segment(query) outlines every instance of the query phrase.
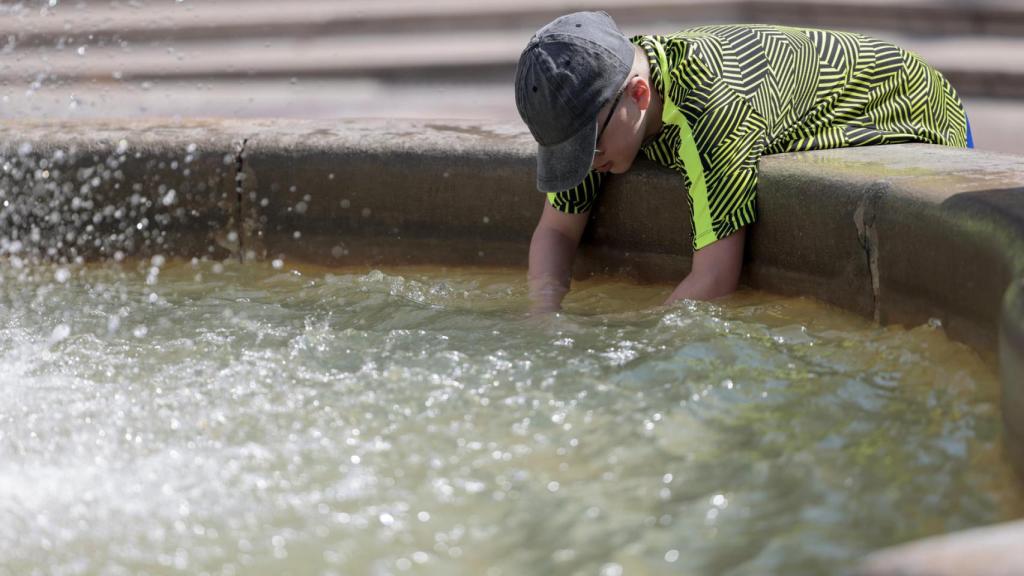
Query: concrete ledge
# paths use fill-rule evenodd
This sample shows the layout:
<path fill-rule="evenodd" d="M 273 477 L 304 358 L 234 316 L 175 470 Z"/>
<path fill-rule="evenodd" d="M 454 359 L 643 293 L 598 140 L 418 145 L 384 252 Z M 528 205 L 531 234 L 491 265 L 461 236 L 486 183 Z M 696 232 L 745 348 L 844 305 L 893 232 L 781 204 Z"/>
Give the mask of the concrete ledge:
<path fill-rule="evenodd" d="M 788 222 L 789 229 L 800 234 L 809 223 L 833 220 L 835 224 L 799 239 L 804 251 L 813 250 L 806 258 L 835 259 L 840 240 L 856 230 L 873 303 L 872 315 L 883 323 L 919 324 L 938 317 L 952 336 L 981 349 L 995 350 L 1002 298 L 1012 279 L 1024 275 L 1024 165 L 1019 157 L 917 144 L 843 149 L 767 157 L 762 160 L 761 201 L 763 223 Z M 774 195 L 787 195 L 794 185 L 800 192 L 788 211 L 775 215 Z M 784 240 L 774 235 L 768 244 L 751 248 L 785 254 L 800 247 L 779 247 Z M 848 295 L 825 298 L 849 309 Z M 769 260 L 786 256 L 766 254 L 761 258 Z M 812 269 L 817 276 L 823 268 L 818 263 Z M 764 225 L 752 229 L 758 238 Z M 801 265 L 791 262 L 784 267 L 795 268 Z M 853 271 L 853 278 L 860 278 L 861 271 Z M 804 214 L 794 222 L 793 214 Z"/>
<path fill-rule="evenodd" d="M 433 263 L 460 265 L 526 265 L 529 240 L 545 199 L 534 189 L 535 145 L 524 127 L 463 122 L 334 121 L 268 121 L 9 123 L 0 138 L 0 258 L 79 260 L 121 253 L 266 259 L 282 257 L 326 264 Z M 758 223 L 749 231 L 744 281 L 753 288 L 812 296 L 887 323 L 919 324 L 938 317 L 951 335 L 998 359 L 1003 389 L 1002 407 L 1008 456 L 1024 476 L 1024 163 L 1020 157 L 917 144 L 822 151 L 764 157 L 761 162 Z M 629 175 L 612 178 L 591 219 L 574 274 L 614 274 L 654 282 L 678 281 L 686 272 L 691 258 L 689 213 L 678 174 L 642 161 Z M 902 566 L 923 566 L 917 547 L 894 550 L 863 574 L 945 574 L 951 572 L 906 572 Z M 996 543 L 1004 532 L 980 532 L 969 541 Z M 989 561 L 957 574 L 984 574 Z M 999 558 L 1018 559 L 1014 550 L 1000 548 Z M 1020 526 L 1006 525 L 1006 529 L 1019 537 Z"/>
<path fill-rule="evenodd" d="M 979 576 L 1018 576 L 1024 568 L 1024 520 L 995 526 L 968 530 L 945 536 L 929 538 L 870 555 L 855 576 L 961 576 L 967 574 Z"/>

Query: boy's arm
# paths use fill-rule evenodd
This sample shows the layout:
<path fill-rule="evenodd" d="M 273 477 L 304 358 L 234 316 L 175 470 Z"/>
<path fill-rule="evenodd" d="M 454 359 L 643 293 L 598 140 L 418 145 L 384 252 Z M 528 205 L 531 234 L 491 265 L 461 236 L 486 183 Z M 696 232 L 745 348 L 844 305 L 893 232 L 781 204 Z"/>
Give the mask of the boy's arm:
<path fill-rule="evenodd" d="M 708 300 L 730 294 L 736 290 L 742 267 L 746 226 L 727 237 L 719 240 L 694 253 L 691 271 L 666 300 L 665 304 L 681 299 Z"/>
<path fill-rule="evenodd" d="M 575 253 L 589 216 L 589 212 L 573 213 L 563 213 L 553 207 L 546 199 L 540 220 L 533 234 L 530 245 L 528 278 L 530 305 L 531 312 L 552 312 L 557 311 L 564 296 L 570 288 L 572 265 Z"/>

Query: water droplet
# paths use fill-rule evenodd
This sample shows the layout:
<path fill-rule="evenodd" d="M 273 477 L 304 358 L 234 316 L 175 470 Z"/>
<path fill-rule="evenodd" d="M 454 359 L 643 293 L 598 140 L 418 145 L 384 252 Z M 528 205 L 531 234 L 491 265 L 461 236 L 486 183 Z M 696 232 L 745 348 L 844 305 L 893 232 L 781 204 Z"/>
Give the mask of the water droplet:
<path fill-rule="evenodd" d="M 274 259 L 271 264 L 274 269 L 282 269 L 284 264 L 282 259 Z"/>
<path fill-rule="evenodd" d="M 552 555 L 552 559 L 556 562 L 561 563 L 569 562 L 573 560 L 576 556 L 575 550 L 571 549 L 560 549 L 555 551 Z"/>
<path fill-rule="evenodd" d="M 62 267 L 63 268 L 58 268 L 55 272 L 54 277 L 56 281 L 63 284 L 70 278 L 70 273 L 67 269 Z"/>
<path fill-rule="evenodd" d="M 616 563 L 606 563 L 601 567 L 600 572 L 600 576 L 622 576 L 623 572 L 622 566 Z"/>
<path fill-rule="evenodd" d="M 55 344 L 67 338 L 71 332 L 71 328 L 68 324 L 61 323 L 53 329 L 48 339 L 48 344 Z"/>
<path fill-rule="evenodd" d="M 79 47 L 76 51 L 79 57 L 80 56 L 84 56 L 86 52 L 86 46 L 84 45 Z"/>
<path fill-rule="evenodd" d="M 176 193 L 175 189 L 171 189 L 162 197 L 162 204 L 165 206 L 170 206 L 175 202 L 176 198 Z"/>

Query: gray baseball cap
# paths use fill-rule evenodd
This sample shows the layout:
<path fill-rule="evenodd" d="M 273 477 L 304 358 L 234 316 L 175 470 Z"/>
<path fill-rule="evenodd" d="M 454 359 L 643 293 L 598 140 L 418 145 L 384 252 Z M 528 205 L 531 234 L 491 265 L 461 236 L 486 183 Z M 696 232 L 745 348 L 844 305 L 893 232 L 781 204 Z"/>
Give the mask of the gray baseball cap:
<path fill-rule="evenodd" d="M 562 191 L 576 186 L 585 178 L 593 162 L 597 136 L 597 115 L 603 105 L 611 99 L 626 80 L 634 60 L 634 47 L 606 12 L 579 12 L 561 16 L 537 31 L 521 54 L 516 71 L 516 101 L 519 113 L 539 145 L 537 181 L 538 190 L 548 192 Z"/>

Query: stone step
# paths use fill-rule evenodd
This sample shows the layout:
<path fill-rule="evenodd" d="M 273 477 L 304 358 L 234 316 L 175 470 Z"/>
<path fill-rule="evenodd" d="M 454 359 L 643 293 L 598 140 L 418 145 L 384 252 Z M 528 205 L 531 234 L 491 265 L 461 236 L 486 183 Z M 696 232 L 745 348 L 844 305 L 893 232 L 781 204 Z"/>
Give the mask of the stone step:
<path fill-rule="evenodd" d="M 323 35 L 441 31 L 460 33 L 468 30 L 519 27 L 534 29 L 560 14 L 581 9 L 604 9 L 622 25 L 664 20 L 687 22 L 782 22 L 796 25 L 891 30 L 915 34 L 967 34 L 1024 36 L 1024 3 L 1013 0 L 986 0 L 955 3 L 943 0 L 713 0 L 519 0 L 511 3 L 462 0 L 346 0 L 305 0 L 301 10 L 282 9 L 281 3 L 273 0 L 237 0 L 212 3 L 166 2 L 156 5 L 91 2 L 64 3 L 38 9 L 27 3 L 0 8 L 0 38 L 15 38 L 19 46 L 53 46 L 59 43 L 115 44 L 159 41 L 281 36 L 304 37 Z"/>
<path fill-rule="evenodd" d="M 10 83 L 41 83 L 59 81 L 137 82 L 148 83 L 171 80 L 206 81 L 216 79 L 249 78 L 307 79 L 312 78 L 357 78 L 449 81 L 464 80 L 511 80 L 518 55 L 533 31 L 532 27 L 496 31 L 476 30 L 459 33 L 427 32 L 393 34 L 349 34 L 341 36 L 287 37 L 283 38 L 181 41 L 120 46 L 67 45 L 61 48 L 14 49 L 0 62 L 0 78 Z M 864 30 L 869 34 L 895 42 L 921 55 L 928 62 L 945 73 L 963 95 L 1010 98 L 1024 97 L 1024 38 L 968 36 L 903 36 L 891 32 Z M 622 26 L 625 33 L 670 33 L 693 23 L 667 20 Z"/>
<path fill-rule="evenodd" d="M 365 79 L 309 79 L 297 81 L 256 79 L 204 81 L 198 88 L 193 82 L 179 80 L 163 81 L 146 90 L 130 85 L 124 88 L 94 83 L 72 84 L 42 88 L 30 96 L 20 90 L 9 95 L 0 93 L 0 114 L 10 118 L 41 118 L 58 119 L 163 117 L 172 119 L 200 117 L 326 119 L 355 118 L 428 119 L 469 119 L 521 123 L 515 105 L 510 81 L 436 82 L 384 82 Z M 979 149 L 1024 155 L 1024 105 L 1013 100 L 966 97 L 964 101 L 971 122 L 976 144 Z"/>

